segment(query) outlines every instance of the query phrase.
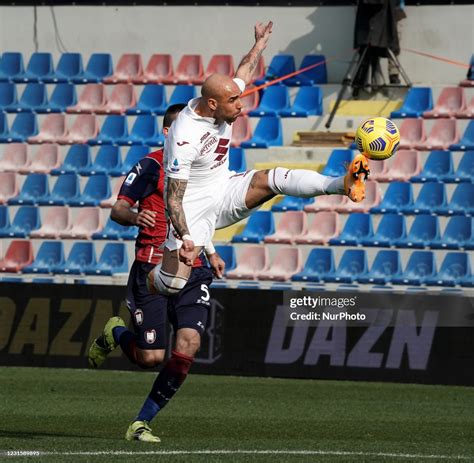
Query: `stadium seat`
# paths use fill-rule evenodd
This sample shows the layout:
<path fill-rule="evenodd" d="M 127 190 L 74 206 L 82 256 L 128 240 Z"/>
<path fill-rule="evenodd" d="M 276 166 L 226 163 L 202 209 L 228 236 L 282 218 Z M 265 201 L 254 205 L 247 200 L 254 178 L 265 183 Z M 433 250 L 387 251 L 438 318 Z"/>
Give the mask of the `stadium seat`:
<path fill-rule="evenodd" d="M 191 85 L 180 85 L 176 86 L 172 94 L 168 103 L 168 107 L 175 104 L 186 104 L 192 99 L 196 97 L 196 88 Z"/>
<path fill-rule="evenodd" d="M 344 176 L 346 173 L 346 166 L 351 162 L 354 157 L 354 152 L 349 149 L 334 149 L 331 154 L 322 172 L 323 175 L 335 177 Z"/>
<path fill-rule="evenodd" d="M 7 108 L 12 107 L 16 107 L 18 103 L 17 93 L 15 84 L 7 82 L 0 82 L 0 111 L 7 111 Z"/>
<path fill-rule="evenodd" d="M 215 73 L 222 74 L 226 75 L 233 78 L 235 74 L 234 63 L 232 55 L 223 54 L 219 55 L 213 55 L 210 60 L 204 74 L 203 81 L 211 75 Z"/>
<path fill-rule="evenodd" d="M 445 229 L 442 237 L 432 241 L 430 247 L 436 249 L 459 249 L 467 246 L 472 238 L 474 230 L 471 217 L 461 216 L 452 216 L 450 219 Z"/>
<path fill-rule="evenodd" d="M 41 243 L 40 247 L 33 262 L 29 265 L 22 268 L 22 273 L 30 273 L 47 274 L 52 273 L 52 269 L 56 266 L 64 264 L 65 260 L 63 243 L 59 241 L 46 241 Z"/>
<path fill-rule="evenodd" d="M 311 86 L 317 84 L 327 84 L 327 75 L 326 60 L 324 55 L 305 55 L 298 70 L 318 64 L 318 65 L 290 78 L 285 80 L 283 84 L 290 86 Z"/>
<path fill-rule="evenodd" d="M 323 115 L 323 109 L 322 92 L 320 87 L 302 87 L 298 92 L 292 106 L 288 109 L 279 110 L 279 115 L 282 117 L 307 117 L 313 115 Z"/>
<path fill-rule="evenodd" d="M 21 143 L 13 143 L 6 145 L 3 154 L 3 156 L 0 160 L 0 172 L 18 172 L 22 169 L 26 169 L 29 165 L 31 161 L 28 156 L 27 144 Z"/>
<path fill-rule="evenodd" d="M 379 186 L 377 182 L 370 180 L 366 181 L 365 194 L 365 199 L 358 203 L 348 200 L 341 204 L 335 206 L 335 210 L 339 212 L 345 213 L 358 212 L 368 212 L 374 207 L 378 206 L 381 201 L 381 194 Z"/>
<path fill-rule="evenodd" d="M 38 147 L 35 157 L 31 161 L 31 163 L 27 166 L 20 168 L 19 172 L 24 174 L 31 173 L 42 173 L 49 174 L 51 170 L 60 167 L 59 158 L 59 152 L 57 144 L 46 144 Z"/>
<path fill-rule="evenodd" d="M 229 170 L 237 172 L 238 173 L 247 171 L 246 159 L 244 150 L 241 148 L 231 147 L 229 151 Z"/>
<path fill-rule="evenodd" d="M 226 273 L 226 277 L 230 279 L 240 279 L 253 280 L 257 279 L 257 275 L 269 268 L 269 259 L 268 248 L 264 245 L 254 245 L 245 247 L 239 259 L 236 268 Z"/>
<path fill-rule="evenodd" d="M 474 54 L 473 54 L 470 61 L 469 68 L 467 73 L 467 77 L 465 80 L 461 81 L 459 85 L 465 87 L 469 87 L 474 86 Z"/>
<path fill-rule="evenodd" d="M 101 217 L 101 211 L 99 207 L 85 207 L 81 208 L 71 227 L 61 232 L 60 237 L 63 239 L 91 239 L 93 234 L 103 229 L 103 223 Z"/>
<path fill-rule="evenodd" d="M 156 116 L 150 115 L 138 115 L 136 118 L 133 126 L 129 134 L 123 137 L 116 138 L 115 143 L 121 145 L 139 145 L 158 146 L 164 144 L 164 137 L 160 137 Z"/>
<path fill-rule="evenodd" d="M 142 58 L 140 54 L 123 54 L 119 59 L 114 72 L 111 76 L 103 78 L 103 82 L 106 84 L 131 83 L 135 80 L 140 81 L 144 74 Z"/>
<path fill-rule="evenodd" d="M 83 73 L 83 68 L 82 55 L 79 53 L 63 53 L 60 58 L 55 71 L 51 74 L 42 78 L 42 81 L 46 83 L 65 83 L 72 82 L 74 78 L 78 77 L 79 75 Z"/>
<path fill-rule="evenodd" d="M 126 114 L 131 115 L 149 114 L 162 115 L 164 114 L 168 106 L 166 102 L 166 93 L 165 86 L 161 85 L 149 84 L 144 87 L 138 101 L 135 106 L 127 109 Z"/>
<path fill-rule="evenodd" d="M 110 196 L 100 201 L 100 207 L 105 208 L 109 208 L 113 207 L 113 206 L 117 200 L 117 197 L 124 180 L 126 180 L 124 176 L 116 179 L 114 183 L 112 191 Z"/>
<path fill-rule="evenodd" d="M 21 53 L 13 52 L 6 52 L 2 54 L 0 62 L 0 82 L 13 82 L 17 78 L 24 73 L 24 66 L 23 57 Z"/>
<path fill-rule="evenodd" d="M 204 77 L 204 72 L 202 59 L 202 55 L 183 55 L 176 68 L 174 75 L 173 84 L 195 84 L 202 85 Z"/>
<path fill-rule="evenodd" d="M 397 110 L 392 112 L 390 118 L 417 118 L 422 117 L 423 113 L 432 109 L 433 105 L 432 89 L 429 87 L 413 87 L 415 88 L 410 88 L 401 107 Z"/>
<path fill-rule="evenodd" d="M 49 78 L 54 75 L 54 69 L 52 55 L 49 53 L 41 53 L 37 52 L 32 54 L 29 61 L 25 71 L 23 73 L 13 77 L 13 81 L 21 83 L 36 82 L 41 82 L 43 78 Z"/>
<path fill-rule="evenodd" d="M 400 142 L 399 149 L 414 149 L 418 145 L 423 144 L 426 140 L 426 136 L 424 123 L 424 119 L 417 119 L 410 118 L 403 120 L 400 126 Z"/>
<path fill-rule="evenodd" d="M 474 215 L 474 184 L 470 183 L 460 183 L 456 188 L 448 204 L 443 204 L 438 206 L 435 211 L 437 214 L 446 215 Z"/>
<path fill-rule="evenodd" d="M 91 145 L 112 144 L 115 144 L 118 139 L 123 139 L 128 137 L 127 117 L 120 115 L 110 115 L 106 117 L 106 118 L 101 127 L 99 134 L 94 138 L 89 139 L 88 143 Z"/>
<path fill-rule="evenodd" d="M 382 217 L 375 234 L 361 240 L 360 244 L 364 246 L 381 247 L 388 247 L 393 246 L 396 241 L 404 239 L 406 235 L 405 217 L 397 214 L 387 214 Z"/>
<path fill-rule="evenodd" d="M 302 259 L 301 249 L 294 247 L 282 247 L 278 249 L 273 262 L 268 269 L 258 272 L 257 277 L 260 280 L 283 281 L 287 281 L 294 275 L 302 271 L 303 266 Z"/>
<path fill-rule="evenodd" d="M 65 262 L 61 264 L 53 265 L 51 269 L 52 273 L 59 274 L 68 274 L 77 275 L 84 274 L 87 268 L 94 266 L 96 263 L 96 258 L 94 246 L 92 242 L 75 242 L 73 245 Z"/>
<path fill-rule="evenodd" d="M 409 205 L 402 207 L 402 212 L 405 214 L 429 214 L 434 213 L 441 208 L 445 207 L 447 205 L 445 184 L 439 183 L 425 183 L 421 189 L 413 205 Z"/>
<path fill-rule="evenodd" d="M 296 236 L 294 241 L 298 244 L 327 244 L 329 240 L 339 235 L 340 231 L 339 215 L 333 211 L 326 212 L 319 212 L 314 215 L 311 225 L 302 233 Z"/>
<path fill-rule="evenodd" d="M 169 54 L 153 54 L 150 59 L 146 67 L 142 76 L 139 76 L 134 79 L 134 83 L 139 84 L 160 84 L 173 83 L 174 79 L 173 64 L 172 56 Z"/>
<path fill-rule="evenodd" d="M 144 157 L 151 151 L 149 147 L 145 145 L 132 145 L 129 149 L 123 163 L 114 168 L 110 169 L 108 175 L 115 177 L 126 175 L 135 165 L 138 162 Z"/>
<path fill-rule="evenodd" d="M 436 182 L 444 181 L 445 177 L 448 176 L 453 175 L 453 161 L 450 151 L 435 150 L 431 152 L 425 163 L 423 170 L 419 174 L 412 177 L 409 181 L 417 183 Z"/>
<path fill-rule="evenodd" d="M 51 143 L 55 143 L 64 138 L 67 137 L 66 116 L 63 114 L 48 114 L 44 119 L 39 132 L 38 135 L 34 136 L 28 138 L 28 143 L 33 144 Z"/>
<path fill-rule="evenodd" d="M 106 87 L 101 84 L 87 84 L 79 97 L 77 104 L 74 105 L 67 108 L 66 113 L 95 113 L 97 109 L 106 106 L 107 102 Z"/>
<path fill-rule="evenodd" d="M 288 196 L 284 196 L 282 200 L 272 205 L 271 210 L 274 212 L 299 211 L 303 211 L 305 207 L 313 202 L 313 198 L 304 198 Z"/>
<path fill-rule="evenodd" d="M 455 143 L 451 144 L 450 149 L 454 151 L 459 151 L 474 150 L 474 120 L 471 120 L 466 128 L 462 137 L 459 143 Z"/>
<path fill-rule="evenodd" d="M 392 283 L 397 284 L 419 286 L 426 283 L 426 281 L 436 275 L 436 267 L 435 254 L 431 251 L 414 251 L 410 256 L 409 260 L 405 269 L 401 274 L 392 276 Z"/>
<path fill-rule="evenodd" d="M 273 80 L 286 75 L 295 72 L 295 63 L 293 55 L 284 54 L 280 54 L 273 57 L 266 71 L 264 79 L 259 79 L 255 82 L 257 86 L 269 81 Z M 287 85 L 287 79 L 281 82 L 282 84 Z"/>
<path fill-rule="evenodd" d="M 62 137 L 57 140 L 59 144 L 84 144 L 98 136 L 99 131 L 98 120 L 96 116 L 92 114 L 78 114 L 76 117 L 66 136 Z M 107 116 L 110 117 L 124 117 L 122 116 Z"/>
<path fill-rule="evenodd" d="M 9 131 L 8 127 L 8 123 L 7 118 L 5 113 L 1 112 L 0 113 L 0 139 L 4 138 L 5 140 L 8 136 Z"/>
<path fill-rule="evenodd" d="M 120 273 L 128 273 L 128 258 L 126 245 L 123 243 L 107 243 L 104 248 L 97 263 L 86 268 L 85 271 L 86 275 L 106 275 L 111 276 Z"/>
<path fill-rule="evenodd" d="M 455 117 L 457 111 L 461 111 L 465 109 L 466 105 L 464 89 L 461 87 L 448 87 L 443 89 L 433 109 L 423 112 L 423 118 L 444 118 Z"/>
<path fill-rule="evenodd" d="M 415 146 L 416 149 L 424 151 L 437 150 L 445 150 L 449 149 L 451 145 L 457 144 L 459 140 L 459 135 L 455 119 L 441 119 L 436 121 L 432 128 L 430 133 L 424 142 L 417 143 Z"/>
<path fill-rule="evenodd" d="M 400 213 L 405 208 L 413 205 L 413 192 L 411 183 L 396 182 L 392 182 L 388 187 L 384 195 L 381 203 L 377 206 L 371 209 L 371 213 Z"/>
<path fill-rule="evenodd" d="M 242 233 L 234 236 L 233 235 L 232 242 L 242 242 L 257 243 L 262 242 L 265 236 L 273 234 L 275 230 L 274 220 L 272 212 L 268 211 L 255 211 L 250 217 Z"/>
<path fill-rule="evenodd" d="M 347 203 L 349 200 L 347 196 L 341 195 L 322 195 L 324 196 L 319 196 L 314 199 L 314 202 L 308 204 L 304 206 L 304 210 L 307 212 L 333 211 Z"/>
<path fill-rule="evenodd" d="M 324 279 L 325 275 L 334 273 L 335 268 L 333 251 L 329 248 L 314 248 L 309 254 L 303 269 L 302 271 L 292 276 L 292 281 L 298 281 L 319 282 Z"/>
<path fill-rule="evenodd" d="M 109 198 L 111 194 L 109 178 L 105 175 L 96 175 L 91 177 L 90 177 L 84 188 L 83 192 L 80 196 L 69 201 L 69 206 L 98 206 L 102 200 Z"/>
<path fill-rule="evenodd" d="M 448 252 L 446 255 L 437 274 L 432 277 L 427 279 L 425 283 L 428 285 L 439 286 L 455 286 L 460 284 L 468 278 L 472 278 L 469 253 L 460 252 Z"/>
<path fill-rule="evenodd" d="M 294 244 L 297 237 L 307 232 L 307 220 L 306 213 L 302 211 L 290 211 L 284 213 L 281 218 L 280 221 L 276 227 L 275 233 L 265 236 L 263 241 L 266 243 L 281 243 Z"/>
<path fill-rule="evenodd" d="M 394 158 L 394 160 L 383 180 L 388 182 L 399 181 L 410 181 L 410 178 L 419 174 L 422 169 L 418 152 L 413 150 L 399 150 Z"/>
<path fill-rule="evenodd" d="M 38 230 L 41 226 L 41 221 L 38 207 L 33 206 L 21 206 L 17 211 L 10 227 L 6 228 L 0 230 L 0 238 L 6 237 L 23 238 L 27 238 L 32 230 Z"/>
<path fill-rule="evenodd" d="M 20 193 L 15 197 L 8 200 L 8 204 L 15 205 L 33 205 L 38 204 L 38 202 L 49 194 L 48 177 L 44 174 L 38 174 L 34 173 L 27 176 Z"/>
<path fill-rule="evenodd" d="M 52 175 L 62 175 L 68 173 L 78 173 L 80 169 L 84 168 L 90 165 L 92 161 L 91 160 L 90 147 L 85 144 L 75 144 L 70 147 L 67 153 L 62 165 L 56 169 L 54 169 L 49 173 Z"/>
<path fill-rule="evenodd" d="M 242 148 L 267 148 L 273 146 L 281 146 L 283 143 L 283 139 L 281 121 L 278 117 L 265 117 L 260 120 L 251 139 L 250 139 L 241 143 Z"/>
<path fill-rule="evenodd" d="M 401 274 L 402 269 L 399 251 L 393 250 L 380 250 L 377 254 L 369 271 L 359 276 L 356 280 L 360 283 L 369 284 L 385 284 L 390 282 L 393 276 Z"/>
<path fill-rule="evenodd" d="M 78 172 L 81 176 L 103 175 L 109 175 L 110 171 L 120 168 L 121 164 L 121 158 L 120 147 L 113 145 L 104 145 L 100 147 L 93 163 L 84 167 L 79 169 Z"/>
<path fill-rule="evenodd" d="M 440 239 L 438 218 L 435 216 L 422 214 L 416 217 L 406 237 L 397 240 L 393 243 L 396 247 L 405 248 L 419 248 L 430 247 L 432 242 Z"/>
<path fill-rule="evenodd" d="M 249 113 L 249 116 L 254 117 L 261 117 L 278 116 L 282 110 L 289 110 L 290 102 L 288 90 L 285 86 L 274 85 L 266 88 L 263 92 L 263 95 L 257 108 Z"/>
<path fill-rule="evenodd" d="M 9 132 L 7 132 L 2 135 L 0 130 L 0 143 L 23 142 L 38 133 L 38 129 L 36 115 L 32 113 L 19 113 L 15 118 Z M 2 125 L 0 122 L 0 129 Z M 5 129 L 6 127 L 6 121 L 5 123 Z"/>
<path fill-rule="evenodd" d="M 133 84 L 123 84 L 121 83 L 114 86 L 110 96 L 104 106 L 96 108 L 95 112 L 98 114 L 125 114 L 126 110 L 136 105 L 137 99 Z"/>
<path fill-rule="evenodd" d="M 367 273 L 368 268 L 366 252 L 365 250 L 357 250 L 349 249 L 344 252 L 339 263 L 337 270 L 332 273 L 327 273 L 323 278 L 326 282 L 349 283 L 356 281 L 363 274 Z"/>
<path fill-rule="evenodd" d="M 5 253 L 4 258 L 0 260 L 0 272 L 18 272 L 33 262 L 33 247 L 31 242 L 26 240 L 12 240 Z"/>
<path fill-rule="evenodd" d="M 462 110 L 457 111 L 455 115 L 455 117 L 459 119 L 459 118 L 464 119 L 462 118 L 470 119 L 474 118 L 474 95 L 467 104 L 467 106 Z M 473 87 L 474 85 L 474 79 L 473 81 Z"/>
<path fill-rule="evenodd" d="M 235 147 L 239 147 L 244 141 L 250 140 L 252 134 L 250 122 L 248 116 L 241 116 L 234 122 L 231 142 L 231 146 Z"/>
<path fill-rule="evenodd" d="M 7 229 L 9 229 L 11 226 L 9 213 L 9 209 L 6 205 L 1 205 L 0 208 L 0 234 L 4 235 Z M 0 248 L 0 255 L 1 253 L 1 246 Z"/>
<path fill-rule="evenodd" d="M 252 91 L 255 87 L 252 85 L 247 86 L 243 96 L 241 96 L 242 110 L 241 115 L 246 115 L 250 112 L 254 110 L 258 107 L 260 101 L 259 92 L 257 91 Z M 249 95 L 245 93 L 250 92 Z"/>
<path fill-rule="evenodd" d="M 231 271 L 231 270 L 235 269 L 236 265 L 237 265 L 236 260 L 236 255 L 234 246 L 230 245 L 217 245 L 215 248 L 220 257 L 224 260 L 225 264 L 225 272 Z"/>
<path fill-rule="evenodd" d="M 4 204 L 8 202 L 12 198 L 17 197 L 19 193 L 19 189 L 15 172 L 0 172 L 0 204 Z"/>
<path fill-rule="evenodd" d="M 51 193 L 40 198 L 38 202 L 41 205 L 57 205 L 61 206 L 69 204 L 73 200 L 78 198 L 80 193 L 79 179 L 77 175 L 73 173 L 66 173 L 68 174 L 63 174 L 58 177 L 52 189 Z"/>
<path fill-rule="evenodd" d="M 38 112 L 37 109 L 44 108 L 48 106 L 48 99 L 46 89 L 46 85 L 42 83 L 30 83 L 26 85 L 26 86 L 18 102 L 14 104 L 9 105 L 4 109 L 8 112 L 18 113 L 23 112 Z"/>
<path fill-rule="evenodd" d="M 38 113 L 61 113 L 66 112 L 67 108 L 76 104 L 77 103 L 77 99 L 75 87 L 73 84 L 61 83 L 56 85 L 51 95 L 50 100 L 48 104 L 37 108 L 34 110 Z"/>
<path fill-rule="evenodd" d="M 72 78 L 72 82 L 80 84 L 89 83 L 98 83 L 108 76 L 112 75 L 113 69 L 112 58 L 110 54 L 102 53 L 96 53 L 92 54 L 89 60 L 85 71 L 79 74 Z"/>
<path fill-rule="evenodd" d="M 110 240 L 131 239 L 135 239 L 138 232 L 138 227 L 133 227 L 121 225 L 114 221 L 109 217 L 108 221 L 103 229 L 93 233 L 91 238 L 94 240 Z"/>
<path fill-rule="evenodd" d="M 474 178 L 474 151 L 468 151 L 464 153 L 456 171 L 452 173 L 447 174 L 442 178 L 444 182 L 452 182 L 456 183 L 467 182 L 472 182 Z"/>
<path fill-rule="evenodd" d="M 56 207 L 49 208 L 44 219 L 43 224 L 38 230 L 31 231 L 30 238 L 42 238 L 59 239 L 61 234 L 72 226 L 71 209 L 67 206 L 58 206 Z"/>
<path fill-rule="evenodd" d="M 358 213 L 353 213 L 348 218 L 341 234 L 329 241 L 329 245 L 356 246 L 361 245 L 363 240 L 370 239 L 373 235 L 373 230 L 371 216 L 370 214 Z"/>

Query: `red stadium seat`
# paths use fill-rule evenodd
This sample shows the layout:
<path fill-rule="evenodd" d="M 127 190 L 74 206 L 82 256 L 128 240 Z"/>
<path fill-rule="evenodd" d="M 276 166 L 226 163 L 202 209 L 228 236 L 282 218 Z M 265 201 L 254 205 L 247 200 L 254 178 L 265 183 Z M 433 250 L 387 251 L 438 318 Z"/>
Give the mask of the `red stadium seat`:
<path fill-rule="evenodd" d="M 14 172 L 0 172 L 0 204 L 5 204 L 11 198 L 16 197 L 19 193 L 19 188 L 16 175 Z"/>
<path fill-rule="evenodd" d="M 301 249 L 297 247 L 283 247 L 278 250 L 273 263 L 269 269 L 258 273 L 258 280 L 287 281 L 294 275 L 302 271 L 303 269 L 303 261 L 301 251 Z"/>
<path fill-rule="evenodd" d="M 341 205 L 336 207 L 337 212 L 368 212 L 373 207 L 377 206 L 381 201 L 381 194 L 379 186 L 377 182 L 369 180 L 366 183 L 366 195 L 364 200 L 358 203 L 353 202 L 348 199 L 345 203 Z"/>
<path fill-rule="evenodd" d="M 458 118 L 465 118 L 470 119 L 474 118 L 474 96 L 473 96 L 465 108 L 462 110 L 457 111 L 455 115 L 457 119 Z"/>
<path fill-rule="evenodd" d="M 67 135 L 66 118 L 65 114 L 49 114 L 45 118 L 38 135 L 28 138 L 28 143 L 34 144 L 49 143 L 56 143 L 60 139 Z"/>
<path fill-rule="evenodd" d="M 258 91 L 257 91 L 241 98 L 241 101 L 243 106 L 242 110 L 242 114 L 245 115 L 249 113 L 251 111 L 255 110 L 259 105 L 260 100 Z M 250 90 L 254 88 L 256 88 L 252 85 L 246 88 L 246 90 Z"/>
<path fill-rule="evenodd" d="M 101 211 L 99 207 L 84 207 L 80 209 L 79 213 L 74 221 L 72 226 L 60 234 L 60 238 L 81 239 L 91 239 L 93 234 L 102 230 L 103 228 L 103 223 L 101 215 Z"/>
<path fill-rule="evenodd" d="M 117 200 L 117 197 L 123 182 L 125 178 L 125 176 L 121 176 L 123 177 L 116 178 L 114 184 L 112 188 L 112 192 L 110 198 L 104 200 L 100 202 L 100 207 L 105 208 L 110 208 L 114 205 Z"/>
<path fill-rule="evenodd" d="M 174 77 L 174 84 L 202 84 L 204 76 L 203 64 L 201 55 L 184 55 L 178 64 Z"/>
<path fill-rule="evenodd" d="M 228 75 L 228 76 L 233 78 L 235 74 L 234 64 L 233 57 L 230 55 L 223 54 L 225 55 L 213 55 L 207 67 L 203 80 L 207 78 L 211 75 L 215 73 Z"/>
<path fill-rule="evenodd" d="M 380 160 L 382 161 L 374 160 L 369 160 L 370 175 L 370 179 L 372 180 L 379 181 L 383 181 L 382 179 L 386 176 L 389 169 L 387 160 Z"/>
<path fill-rule="evenodd" d="M 441 119 L 436 121 L 429 135 L 424 142 L 417 143 L 415 146 L 416 149 L 424 151 L 439 150 L 445 150 L 449 149 L 450 145 L 457 143 L 460 139 L 460 135 L 457 128 L 456 119 Z"/>
<path fill-rule="evenodd" d="M 288 211 L 283 214 L 274 234 L 266 236 L 264 239 L 264 243 L 281 243 L 294 244 L 297 236 L 305 233 L 307 229 L 307 220 L 306 213 L 302 211 Z"/>
<path fill-rule="evenodd" d="M 173 62 L 171 54 L 154 54 L 150 59 L 142 77 L 134 78 L 133 82 L 137 84 L 147 84 L 151 83 L 156 84 L 165 84 L 174 82 Z"/>
<path fill-rule="evenodd" d="M 257 279 L 258 274 L 268 269 L 269 261 L 268 248 L 264 245 L 256 245 L 254 246 L 249 246 L 245 248 L 240 258 L 237 266 L 234 270 L 227 272 L 226 277 L 230 279 Z"/>
<path fill-rule="evenodd" d="M 437 118 L 454 117 L 458 111 L 463 111 L 466 107 L 466 103 L 464 89 L 461 87 L 448 87 L 443 89 L 433 109 L 429 111 L 425 111 L 423 114 L 423 118 Z"/>
<path fill-rule="evenodd" d="M 424 123 L 423 119 L 407 118 L 409 119 L 404 119 L 400 127 L 400 134 L 401 138 L 399 148 L 408 149 L 414 149 L 416 145 L 423 143 L 426 139 L 426 135 L 425 130 Z"/>
<path fill-rule="evenodd" d="M 235 147 L 240 146 L 241 143 L 250 139 L 252 135 L 252 132 L 250 122 L 248 116 L 241 116 L 235 121 L 233 125 L 231 146 Z"/>
<path fill-rule="evenodd" d="M 295 242 L 298 244 L 327 244 L 329 240 L 339 235 L 341 229 L 338 212 L 333 211 L 329 211 L 325 212 L 317 212 L 314 216 L 311 224 L 305 233 L 296 237 Z"/>
<path fill-rule="evenodd" d="M 25 240 L 13 240 L 6 251 L 4 258 L 0 262 L 0 272 L 19 272 L 24 267 L 31 264 L 33 261 L 33 247 L 31 241 Z"/>
<path fill-rule="evenodd" d="M 323 195 L 315 198 L 315 201 L 311 204 L 304 206 L 304 210 L 307 212 L 334 211 L 337 208 L 349 201 L 348 197 L 343 195 Z"/>
<path fill-rule="evenodd" d="M 51 169 L 59 168 L 60 164 L 59 153 L 59 148 L 57 144 L 44 144 L 38 148 L 36 155 L 29 165 L 21 168 L 19 172 L 24 174 L 31 173 L 50 173 Z"/>
<path fill-rule="evenodd" d="M 30 238 L 43 238 L 58 239 L 62 233 L 72 227 L 71 209 L 67 206 L 57 206 L 49 208 L 44 219 L 43 224 L 39 229 L 30 232 Z"/>
<path fill-rule="evenodd" d="M 136 105 L 137 101 L 137 97 L 136 93 L 132 84 L 126 84 L 120 83 L 113 87 L 112 93 L 108 99 L 107 103 L 103 106 L 96 108 L 95 113 L 98 114 L 124 114 L 126 110 Z"/>
<path fill-rule="evenodd" d="M 143 64 L 142 59 L 140 54 L 123 54 L 120 58 L 117 65 L 114 73 L 110 76 L 103 79 L 103 82 L 107 84 L 126 83 L 132 83 L 134 80 L 142 78 L 143 74 Z"/>
<path fill-rule="evenodd" d="M 27 167 L 30 163 L 30 160 L 28 156 L 28 145 L 23 143 L 12 143 L 6 145 L 2 159 L 0 161 L 0 172 L 18 172 L 22 169 Z"/>
<path fill-rule="evenodd" d="M 58 143 L 63 144 L 84 144 L 88 142 L 88 140 L 97 137 L 99 130 L 98 122 L 96 116 L 92 114 L 79 114 L 76 118 L 71 127 L 68 134 L 64 137 L 58 140 Z"/>
<path fill-rule="evenodd" d="M 397 181 L 410 181 L 410 178 L 417 175 L 421 172 L 422 168 L 420 161 L 418 152 L 414 150 L 399 150 L 394 157 L 393 163 L 387 171 L 385 175 L 381 176 L 379 180 L 388 182 Z M 372 175 L 370 179 L 373 179 Z"/>
<path fill-rule="evenodd" d="M 78 103 L 74 106 L 67 108 L 66 113 L 95 113 L 97 108 L 101 108 L 105 106 L 107 102 L 107 98 L 104 84 L 100 84 L 90 83 L 92 84 L 87 84 L 78 99 Z"/>

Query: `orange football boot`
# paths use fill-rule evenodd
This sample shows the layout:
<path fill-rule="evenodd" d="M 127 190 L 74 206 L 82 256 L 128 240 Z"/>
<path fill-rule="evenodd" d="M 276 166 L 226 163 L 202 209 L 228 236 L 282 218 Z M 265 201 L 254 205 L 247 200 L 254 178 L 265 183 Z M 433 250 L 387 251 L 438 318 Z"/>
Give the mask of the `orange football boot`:
<path fill-rule="evenodd" d="M 344 179 L 344 184 L 345 194 L 354 202 L 360 202 L 365 199 L 365 183 L 370 173 L 368 160 L 364 154 L 357 154 L 350 164 L 346 175 Z"/>

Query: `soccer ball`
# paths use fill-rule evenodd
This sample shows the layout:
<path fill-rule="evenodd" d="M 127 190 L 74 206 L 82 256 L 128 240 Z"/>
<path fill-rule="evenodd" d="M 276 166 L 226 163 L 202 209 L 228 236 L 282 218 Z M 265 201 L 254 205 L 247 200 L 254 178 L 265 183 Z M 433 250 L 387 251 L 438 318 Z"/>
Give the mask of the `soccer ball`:
<path fill-rule="evenodd" d="M 388 158 L 395 154 L 400 142 L 400 133 L 394 122 L 386 118 L 381 117 L 369 118 L 361 124 L 357 130 L 355 140 L 358 150 L 367 157 L 374 160 L 383 160 Z"/>

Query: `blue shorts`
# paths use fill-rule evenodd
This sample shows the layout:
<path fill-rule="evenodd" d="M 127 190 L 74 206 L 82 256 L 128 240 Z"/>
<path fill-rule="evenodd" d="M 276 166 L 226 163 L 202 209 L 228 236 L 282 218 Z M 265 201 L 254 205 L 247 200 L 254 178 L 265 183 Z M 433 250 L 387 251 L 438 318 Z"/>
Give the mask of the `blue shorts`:
<path fill-rule="evenodd" d="M 170 297 L 151 294 L 148 290 L 146 284 L 147 275 L 156 265 L 140 262 L 135 260 L 131 268 L 127 285 L 127 306 L 131 315 L 137 337 L 137 347 L 141 349 L 165 349 L 167 345 L 167 318 L 171 324 L 175 333 L 182 328 L 193 328 L 202 335 L 206 326 L 210 304 L 209 286 L 212 282 L 212 269 L 205 267 L 193 268 L 189 279 L 185 287 L 177 295 Z"/>

